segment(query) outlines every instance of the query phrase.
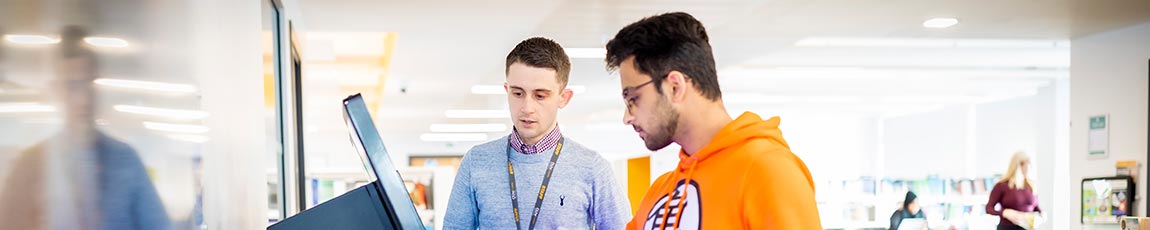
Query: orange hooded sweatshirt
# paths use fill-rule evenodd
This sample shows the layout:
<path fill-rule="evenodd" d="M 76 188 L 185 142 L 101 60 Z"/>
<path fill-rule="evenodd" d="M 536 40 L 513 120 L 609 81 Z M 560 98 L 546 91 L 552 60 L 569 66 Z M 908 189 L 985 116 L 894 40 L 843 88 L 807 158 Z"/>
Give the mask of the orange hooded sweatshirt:
<path fill-rule="evenodd" d="M 720 130 L 707 145 L 690 157 L 680 150 L 680 161 L 676 169 L 661 176 L 654 182 L 644 197 L 627 229 L 764 229 L 806 230 L 822 229 L 816 205 L 813 180 L 804 162 L 791 152 L 779 129 L 780 120 L 777 116 L 765 121 L 754 113 L 746 112 Z"/>

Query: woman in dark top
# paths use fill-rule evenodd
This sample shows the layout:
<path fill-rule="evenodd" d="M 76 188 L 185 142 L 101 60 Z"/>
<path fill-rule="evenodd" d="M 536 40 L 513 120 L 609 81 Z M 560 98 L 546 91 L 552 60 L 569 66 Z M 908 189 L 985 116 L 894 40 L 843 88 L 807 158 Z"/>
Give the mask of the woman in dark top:
<path fill-rule="evenodd" d="M 917 197 L 915 193 L 908 191 L 904 200 L 903 205 L 900 209 L 895 211 L 890 218 L 890 230 L 898 230 L 899 227 L 903 219 L 912 218 L 920 218 L 925 219 L 925 216 L 921 209 L 917 203 Z"/>
<path fill-rule="evenodd" d="M 1010 210 L 1015 212 L 1028 213 L 1033 212 L 1041 214 L 1037 198 L 1033 191 L 1035 187 L 1032 181 L 1028 176 L 1029 156 L 1022 152 L 1018 152 L 1012 157 L 1011 162 L 1005 175 L 994 187 L 989 196 L 989 199 L 986 205 L 986 212 L 991 215 L 996 215 L 1001 217 L 997 229 L 1002 230 L 1020 230 L 1024 228 L 1015 224 L 1009 220 L 1003 215 Z M 1001 210 L 995 210 L 995 205 L 1001 205 Z"/>

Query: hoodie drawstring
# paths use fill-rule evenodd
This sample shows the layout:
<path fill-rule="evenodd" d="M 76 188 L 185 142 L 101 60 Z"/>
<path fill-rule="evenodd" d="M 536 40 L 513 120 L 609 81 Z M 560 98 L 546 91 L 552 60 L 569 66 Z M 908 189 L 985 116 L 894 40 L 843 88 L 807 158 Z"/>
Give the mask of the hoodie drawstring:
<path fill-rule="evenodd" d="M 697 159 L 693 159 L 687 175 L 684 181 L 684 190 L 677 207 L 677 211 L 681 216 L 684 209 L 683 205 L 688 196 L 689 184 L 693 177 L 698 161 Z M 678 189 L 674 179 L 677 178 L 678 168 L 672 172 L 671 178 L 673 179 L 666 181 L 673 184 L 672 190 L 667 194 L 668 200 L 664 204 L 663 210 L 664 214 L 664 218 L 660 223 L 659 229 L 665 229 L 665 225 L 667 222 L 668 218 L 671 214 L 669 204 L 673 198 L 673 193 Z M 678 229 L 679 220 L 673 225 L 673 229 Z"/>
<path fill-rule="evenodd" d="M 667 193 L 668 200 L 664 203 L 664 207 L 660 209 L 664 212 L 664 217 L 660 224 L 659 229 L 664 229 L 667 218 L 670 215 L 669 210 L 669 204 L 672 198 L 673 198 L 673 194 L 675 190 L 674 185 L 678 173 L 678 169 L 673 170 L 671 175 L 670 180 L 666 180 L 662 186 L 666 186 L 665 183 L 671 183 L 673 188 L 669 193 Z"/>
<path fill-rule="evenodd" d="M 678 205 L 679 211 L 678 209 L 679 216 L 683 215 L 683 212 L 685 208 L 684 205 L 685 200 L 687 200 L 689 189 L 687 189 L 691 180 L 693 179 L 693 175 L 695 171 L 698 160 L 694 160 L 688 172 L 688 176 L 684 182 L 684 189 L 682 197 Z M 675 221 L 677 222 L 673 225 L 673 229 L 678 229 L 679 221 Z"/>

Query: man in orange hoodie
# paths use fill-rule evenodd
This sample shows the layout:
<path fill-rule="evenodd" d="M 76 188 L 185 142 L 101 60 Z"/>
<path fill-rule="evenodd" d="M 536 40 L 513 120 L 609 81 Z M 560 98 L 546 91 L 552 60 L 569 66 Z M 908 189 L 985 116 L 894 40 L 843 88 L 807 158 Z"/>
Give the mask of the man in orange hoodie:
<path fill-rule="evenodd" d="M 764 121 L 754 113 L 746 112 L 733 120 L 723 104 L 712 51 L 703 25 L 689 14 L 678 12 L 649 17 L 624 27 L 607 45 L 607 67 L 620 72 L 623 97 L 627 106 L 624 123 L 632 126 L 650 151 L 661 149 L 674 142 L 682 146 L 678 168 L 659 177 L 649 189 L 628 226 L 631 229 L 821 229 L 814 193 L 814 185 L 809 172 L 802 160 L 792 153 L 778 128 L 780 120 L 777 116 Z"/>

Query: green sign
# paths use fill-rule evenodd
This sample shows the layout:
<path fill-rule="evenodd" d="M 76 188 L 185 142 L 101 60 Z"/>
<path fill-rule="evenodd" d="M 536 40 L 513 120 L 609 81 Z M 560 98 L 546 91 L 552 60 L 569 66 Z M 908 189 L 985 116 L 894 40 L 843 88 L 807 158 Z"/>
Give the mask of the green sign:
<path fill-rule="evenodd" d="M 1093 117 L 1090 117 L 1090 129 L 1102 129 L 1106 128 L 1106 116 L 1097 116 Z"/>

